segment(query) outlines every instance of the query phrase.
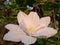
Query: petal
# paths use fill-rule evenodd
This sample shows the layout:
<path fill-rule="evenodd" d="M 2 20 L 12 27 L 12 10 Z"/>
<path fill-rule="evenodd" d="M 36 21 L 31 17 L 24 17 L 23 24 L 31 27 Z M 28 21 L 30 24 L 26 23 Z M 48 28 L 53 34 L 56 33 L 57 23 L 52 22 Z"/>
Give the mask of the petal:
<path fill-rule="evenodd" d="M 17 18 L 20 25 L 22 21 L 23 22 L 26 28 L 27 27 L 28 28 L 32 23 L 32 21 L 30 19 L 24 12 L 20 11 L 18 14 Z"/>
<path fill-rule="evenodd" d="M 37 13 L 35 12 L 30 12 L 30 14 L 28 15 L 32 21 L 36 24 L 39 20 L 39 17 Z"/>
<path fill-rule="evenodd" d="M 50 22 L 50 17 L 43 17 L 43 19 L 42 17 L 38 23 L 37 22 L 36 28 L 39 29 L 39 28 L 48 26 Z"/>
<path fill-rule="evenodd" d="M 26 35 L 21 38 L 22 43 L 27 44 L 31 44 L 35 43 L 37 39 L 33 37 L 29 36 L 26 36 Z"/>
<path fill-rule="evenodd" d="M 26 17 L 27 16 L 24 12 L 20 11 L 17 16 L 18 21 L 19 25 Z"/>
<path fill-rule="evenodd" d="M 4 27 L 7 29 L 11 31 L 16 31 L 14 30 L 19 31 L 21 32 L 19 33 L 25 34 L 25 32 L 23 32 L 19 26 L 14 24 L 8 24 Z"/>
<path fill-rule="evenodd" d="M 4 35 L 3 39 L 9 41 L 19 42 L 21 37 L 24 35 L 26 35 L 20 28 L 19 26 L 13 24 L 9 24 L 4 27 L 10 30 L 10 31 Z"/>
<path fill-rule="evenodd" d="M 56 34 L 57 32 L 58 31 L 52 28 L 46 27 L 44 28 L 43 28 L 37 31 L 33 34 L 33 36 L 41 38 L 41 37 L 44 38 L 44 37 L 47 38 L 52 36 Z"/>
<path fill-rule="evenodd" d="M 50 23 L 50 17 L 48 16 L 49 17 L 44 17 L 40 19 L 40 24 L 45 24 L 47 27 Z"/>

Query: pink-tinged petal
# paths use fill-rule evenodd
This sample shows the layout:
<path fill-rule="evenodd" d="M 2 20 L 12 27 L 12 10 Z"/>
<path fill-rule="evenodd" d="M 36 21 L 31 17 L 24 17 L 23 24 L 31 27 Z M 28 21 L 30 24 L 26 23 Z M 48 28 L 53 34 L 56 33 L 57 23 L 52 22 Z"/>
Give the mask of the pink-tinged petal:
<path fill-rule="evenodd" d="M 27 16 L 24 12 L 20 11 L 18 14 L 17 18 L 20 25 L 22 21 L 23 22 L 24 22 L 25 27 L 29 28 L 29 27 L 32 23 L 32 22 L 28 16 L 28 14 Z"/>
<path fill-rule="evenodd" d="M 22 40 L 20 38 L 24 35 L 19 32 L 15 30 L 16 31 L 10 31 L 4 35 L 3 40 L 9 41 L 18 42 Z"/>
<path fill-rule="evenodd" d="M 41 29 L 40 29 L 33 34 L 33 36 L 40 38 L 42 37 L 43 38 L 47 38 L 52 36 L 56 34 L 57 32 L 57 30 L 52 28 L 46 27 Z"/>
<path fill-rule="evenodd" d="M 40 19 L 40 24 L 43 24 L 47 26 L 50 24 L 50 17 L 44 17 Z"/>
<path fill-rule="evenodd" d="M 24 33 L 20 28 L 18 25 L 12 24 L 9 24 L 5 25 L 5 28 L 11 31 L 15 30 L 18 31 L 22 31 L 22 33 Z"/>
<path fill-rule="evenodd" d="M 49 25 L 50 23 L 50 17 L 44 17 L 42 18 L 41 18 L 39 22 L 38 22 L 36 26 L 36 30 L 42 27 L 45 27 Z"/>
<path fill-rule="evenodd" d="M 37 38 L 36 38 L 29 36 L 26 35 L 21 38 L 22 43 L 27 44 L 32 44 L 36 42 Z"/>
<path fill-rule="evenodd" d="M 36 24 L 39 20 L 39 17 L 37 13 L 35 12 L 30 12 L 28 16 L 29 16 L 32 21 Z"/>
<path fill-rule="evenodd" d="M 10 24 L 9 24 L 4 27 L 10 30 L 10 31 L 4 35 L 3 39 L 9 41 L 19 42 L 21 37 L 24 35 L 26 35 L 20 28 L 18 25 Z"/>
<path fill-rule="evenodd" d="M 17 16 L 18 21 L 19 25 L 27 16 L 24 12 L 20 11 Z"/>

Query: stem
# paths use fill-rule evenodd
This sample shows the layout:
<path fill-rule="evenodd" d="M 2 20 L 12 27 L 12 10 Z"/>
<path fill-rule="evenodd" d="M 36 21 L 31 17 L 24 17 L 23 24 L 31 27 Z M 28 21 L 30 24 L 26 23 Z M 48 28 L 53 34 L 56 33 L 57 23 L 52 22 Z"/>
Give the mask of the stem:
<path fill-rule="evenodd" d="M 56 15 L 55 8 L 55 4 L 53 4 L 52 16 L 52 25 L 56 30 Z"/>

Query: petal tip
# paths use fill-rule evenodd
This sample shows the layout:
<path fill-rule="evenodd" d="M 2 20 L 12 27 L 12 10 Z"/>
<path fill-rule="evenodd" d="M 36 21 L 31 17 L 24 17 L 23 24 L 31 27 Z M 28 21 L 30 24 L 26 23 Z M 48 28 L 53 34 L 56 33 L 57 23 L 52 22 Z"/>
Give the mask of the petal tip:
<path fill-rule="evenodd" d="M 13 24 L 9 24 L 5 25 L 5 28 L 7 28 L 11 26 Z"/>
<path fill-rule="evenodd" d="M 30 14 L 37 14 L 37 12 L 32 12 L 34 11 L 30 12 Z"/>
<path fill-rule="evenodd" d="M 11 24 L 7 24 L 6 26 L 5 24 L 5 28 L 6 28 Z"/>
<path fill-rule="evenodd" d="M 24 12 L 20 11 L 19 10 L 18 15 L 19 15 Z"/>
<path fill-rule="evenodd" d="M 50 20 L 50 17 L 49 16 L 45 17 Z"/>

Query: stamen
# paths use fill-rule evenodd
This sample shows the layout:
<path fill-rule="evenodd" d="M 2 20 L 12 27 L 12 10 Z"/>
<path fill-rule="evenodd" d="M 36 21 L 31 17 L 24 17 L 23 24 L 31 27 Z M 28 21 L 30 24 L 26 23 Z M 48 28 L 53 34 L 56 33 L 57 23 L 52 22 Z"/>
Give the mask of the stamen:
<path fill-rule="evenodd" d="M 34 28 L 32 27 L 29 28 L 29 33 L 32 34 L 34 30 Z"/>

